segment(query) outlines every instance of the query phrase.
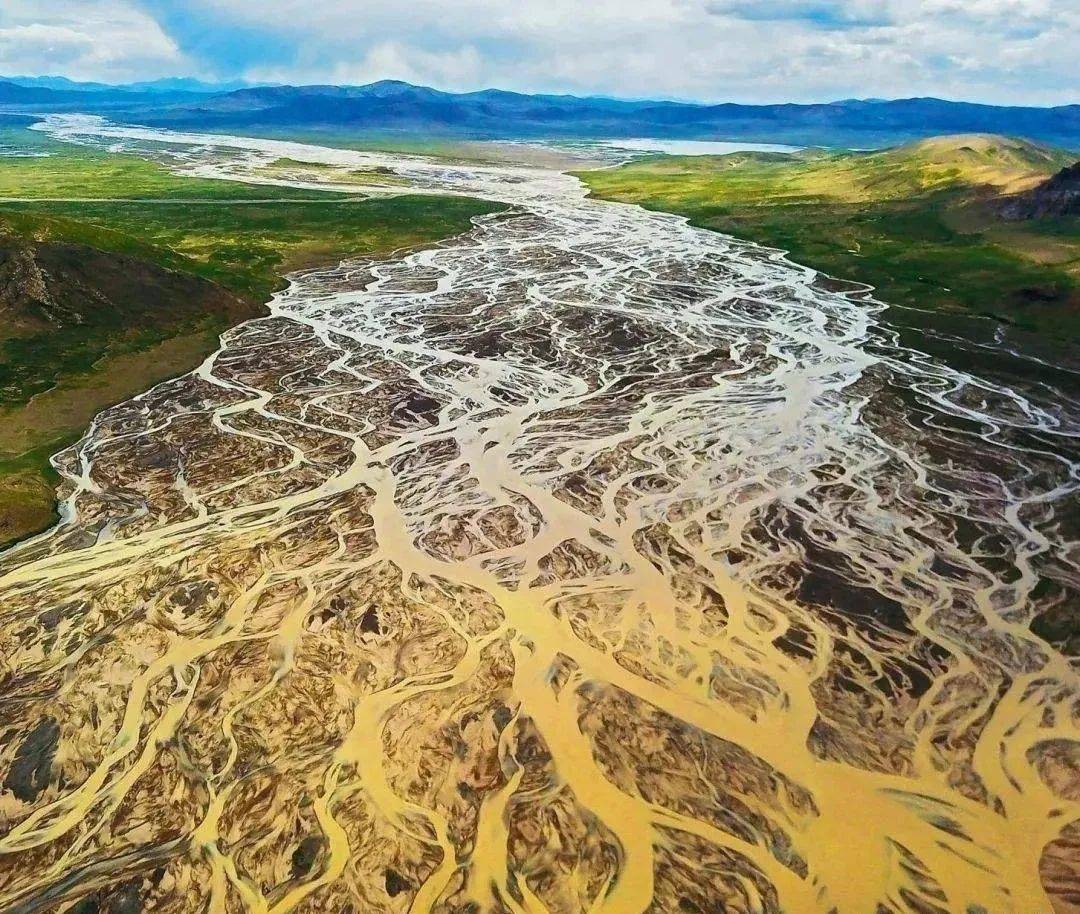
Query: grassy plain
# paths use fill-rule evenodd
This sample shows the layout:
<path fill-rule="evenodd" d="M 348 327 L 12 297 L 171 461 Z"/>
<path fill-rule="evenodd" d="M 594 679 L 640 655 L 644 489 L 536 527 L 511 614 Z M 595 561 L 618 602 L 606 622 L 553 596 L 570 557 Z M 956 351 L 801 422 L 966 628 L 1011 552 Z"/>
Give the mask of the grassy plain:
<path fill-rule="evenodd" d="M 624 166 L 579 174 L 596 196 L 687 215 L 692 223 L 789 251 L 794 259 L 836 276 L 872 284 L 884 301 L 900 306 L 989 316 L 1039 334 L 1078 336 L 1080 324 L 1080 219 L 1072 218 L 1017 224 L 1004 224 L 992 214 L 992 200 L 1000 194 L 1023 191 L 1077 158 L 1065 152 L 1003 137 L 978 135 L 934 138 L 887 151 L 833 153 L 807 151 L 794 156 L 750 153 L 713 157 L 669 157 L 644 159 Z"/>
<path fill-rule="evenodd" d="M 467 230 L 473 217 L 502 208 L 479 200 L 412 195 L 373 198 L 178 176 L 152 161 L 61 144 L 0 118 L 0 152 L 47 153 L 47 157 L 0 155 L 0 229 L 0 313 L 7 319 L 0 331 L 0 545 L 46 527 L 54 517 L 54 478 L 48 456 L 77 437 L 96 411 L 191 368 L 215 348 L 218 334 L 233 323 L 262 312 L 262 306 L 289 271 L 350 256 L 376 255 L 433 242 Z M 50 280 L 49 298 L 63 301 L 60 317 L 18 292 L 25 282 L 26 264 Z"/>

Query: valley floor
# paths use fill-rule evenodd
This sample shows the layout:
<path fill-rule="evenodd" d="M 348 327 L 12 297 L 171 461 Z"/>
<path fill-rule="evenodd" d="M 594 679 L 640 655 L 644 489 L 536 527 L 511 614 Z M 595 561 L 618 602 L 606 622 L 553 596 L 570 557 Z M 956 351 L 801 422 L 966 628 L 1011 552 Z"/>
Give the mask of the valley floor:
<path fill-rule="evenodd" d="M 875 304 L 772 250 L 689 225 L 682 217 L 593 199 L 574 177 L 535 168 L 466 166 L 230 137 L 217 139 L 58 120 L 51 128 L 72 139 L 188 148 L 216 173 L 316 170 L 393 169 L 419 191 L 501 201 L 514 215 L 487 214 L 449 243 L 298 274 L 263 317 L 231 329 L 201 367 L 101 413 L 83 437 L 59 455 L 63 522 L 0 559 L 0 909 L 11 914 L 151 911 L 155 914 L 714 914 L 1064 914 L 1080 892 L 1080 748 L 1074 644 L 1045 620 L 1080 601 L 1080 404 L 1040 389 L 1020 390 L 898 344 Z"/>
<path fill-rule="evenodd" d="M 0 120 L 0 140 L 10 151 L 0 159 L 0 343 L 0 545 L 14 542 L 55 522 L 55 477 L 48 457 L 78 437 L 97 412 L 164 379 L 189 371 L 216 348 L 220 332 L 244 319 L 265 313 L 265 304 L 290 271 L 354 256 L 376 255 L 435 242 L 468 230 L 474 217 L 498 209 L 490 203 L 457 197 L 361 196 L 372 178 L 356 175 L 353 194 L 181 176 L 154 161 L 56 142 L 20 120 Z"/>

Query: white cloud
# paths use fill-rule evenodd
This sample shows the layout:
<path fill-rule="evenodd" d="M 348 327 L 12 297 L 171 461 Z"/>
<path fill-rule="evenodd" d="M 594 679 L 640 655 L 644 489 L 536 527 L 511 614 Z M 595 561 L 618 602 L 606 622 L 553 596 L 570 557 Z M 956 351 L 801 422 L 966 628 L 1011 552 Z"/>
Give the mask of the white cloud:
<path fill-rule="evenodd" d="M 355 72 L 357 81 L 389 76 L 461 90 L 493 85 L 518 89 L 753 101 L 931 94 L 999 101 L 1061 103 L 1080 99 L 1080 77 L 1073 59 L 1080 42 L 1080 8 L 1059 0 L 593 0 L 412 0 L 339 0 L 312 8 L 302 0 L 194 0 L 189 4 L 225 21 L 291 35 L 297 49 L 293 59 L 250 69 L 248 76 L 293 81 L 340 80 Z"/>
<path fill-rule="evenodd" d="M 1080 46 L 1080 0 L 407 0 L 45 0 L 0 0 L 0 70 L 58 71 L 68 75 L 119 78 L 125 74 L 141 77 L 195 68 L 144 9 L 157 10 L 204 72 L 274 81 L 359 83 L 393 77 L 459 91 L 493 86 L 522 90 L 746 101 L 819 100 L 853 96 L 940 95 L 1002 102 L 1057 103 L 1080 101 L 1080 69 L 1075 66 L 1075 48 Z"/>
<path fill-rule="evenodd" d="M 256 67 L 245 74 L 249 79 L 259 82 L 297 82 L 299 72 L 311 75 L 298 81 L 346 85 L 361 85 L 389 77 L 415 83 L 429 82 L 442 87 L 461 87 L 476 84 L 484 70 L 483 62 L 475 47 L 465 46 L 442 52 L 407 46 L 393 40 L 373 45 L 358 58 L 351 56 L 331 62 L 323 60 L 305 60 L 302 54 L 292 65 L 283 67 Z"/>
<path fill-rule="evenodd" d="M 187 64 L 177 44 L 151 16 L 124 0 L 90 0 L 74 3 L 57 0 L 4 0 L 0 10 L 0 72 L 12 75 L 27 74 L 62 74 L 75 79 L 124 80 L 150 78 L 184 72 Z"/>

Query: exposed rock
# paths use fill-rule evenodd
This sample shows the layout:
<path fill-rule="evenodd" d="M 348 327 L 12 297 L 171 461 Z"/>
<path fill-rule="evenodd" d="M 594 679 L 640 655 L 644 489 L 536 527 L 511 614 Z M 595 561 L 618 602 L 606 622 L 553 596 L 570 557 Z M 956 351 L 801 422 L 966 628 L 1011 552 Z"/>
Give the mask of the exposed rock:
<path fill-rule="evenodd" d="M 411 883 L 393 869 L 388 867 L 385 871 L 385 888 L 386 892 L 390 897 L 394 897 L 403 892 L 412 888 Z"/>
<path fill-rule="evenodd" d="M 363 614 L 360 625 L 360 630 L 367 633 L 382 634 L 382 629 L 378 609 L 374 606 L 370 606 Z"/>
<path fill-rule="evenodd" d="M 1065 168 L 1039 185 L 1027 191 L 1004 198 L 998 208 L 999 217 L 1009 221 L 1017 221 L 1075 215 L 1080 215 L 1080 161 Z"/>
<path fill-rule="evenodd" d="M 324 842 L 322 835 L 309 835 L 303 839 L 294 851 L 291 860 L 291 873 L 293 880 L 306 876 L 314 866 Z"/>
<path fill-rule="evenodd" d="M 21 314 L 32 308 L 49 309 L 52 305 L 46 284 L 33 252 L 31 248 L 9 248 L 0 250 L 0 312 L 6 319 L 18 321 Z"/>

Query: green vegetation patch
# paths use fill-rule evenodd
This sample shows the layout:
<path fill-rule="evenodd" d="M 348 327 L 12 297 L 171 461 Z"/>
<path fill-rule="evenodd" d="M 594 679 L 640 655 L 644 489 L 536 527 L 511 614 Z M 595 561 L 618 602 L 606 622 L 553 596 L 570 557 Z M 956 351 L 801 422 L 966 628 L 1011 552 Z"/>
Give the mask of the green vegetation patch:
<path fill-rule="evenodd" d="M 833 275 L 872 284 L 882 300 L 897 305 L 992 316 L 1028 330 L 1075 337 L 1080 327 L 1080 220 L 1067 219 L 1005 227 L 992 214 L 990 202 L 1002 192 L 1022 189 L 1044 179 L 1072 159 L 1067 153 L 1007 138 L 978 136 L 938 138 L 878 153 L 825 153 L 812 150 L 797 156 L 745 153 L 716 157 L 668 157 L 647 159 L 621 167 L 579 174 L 596 196 L 686 215 L 695 224 L 789 251 L 794 259 Z"/>
<path fill-rule="evenodd" d="M 0 118 L 0 151 L 49 154 L 45 157 L 0 155 L 0 196 L 29 201 L 0 203 L 0 303 L 7 319 L 0 331 L 0 544 L 7 544 L 48 526 L 55 519 L 55 479 L 48 456 L 77 438 L 86 423 L 99 410 L 193 367 L 215 348 L 220 331 L 258 312 L 289 271 L 353 256 L 381 256 L 397 250 L 430 244 L 469 230 L 472 218 L 506 208 L 475 199 L 421 195 L 369 198 L 178 176 L 152 161 L 60 144 L 9 119 Z M 42 275 L 48 292 L 40 293 Z"/>
<path fill-rule="evenodd" d="M 263 301 L 280 286 L 285 272 L 348 255 L 360 256 L 430 243 L 468 230 L 473 217 L 505 209 L 500 205 L 468 198 L 407 195 L 358 199 L 337 196 L 318 202 L 245 203 L 239 200 L 221 206 L 175 203 L 25 203 L 0 205 L 0 234 L 7 228 L 25 235 L 59 241 L 77 241 L 107 250 L 133 253 L 170 268 L 185 270 L 216 282 L 237 293 Z"/>
<path fill-rule="evenodd" d="M 55 490 L 60 480 L 48 461 L 51 454 L 70 441 L 58 438 L 49 443 L 11 459 L 0 460 L 0 549 L 54 524 L 57 518 Z"/>
<path fill-rule="evenodd" d="M 11 128 L 0 131 L 0 145 L 8 152 L 24 152 L 28 155 L 8 154 L 0 157 L 0 198 L 30 199 L 81 198 L 247 200 L 274 197 L 285 199 L 312 198 L 313 192 L 309 190 L 248 185 L 235 181 L 189 177 L 173 173 L 166 166 L 132 155 L 115 154 L 91 148 L 58 143 L 35 131 Z"/>

